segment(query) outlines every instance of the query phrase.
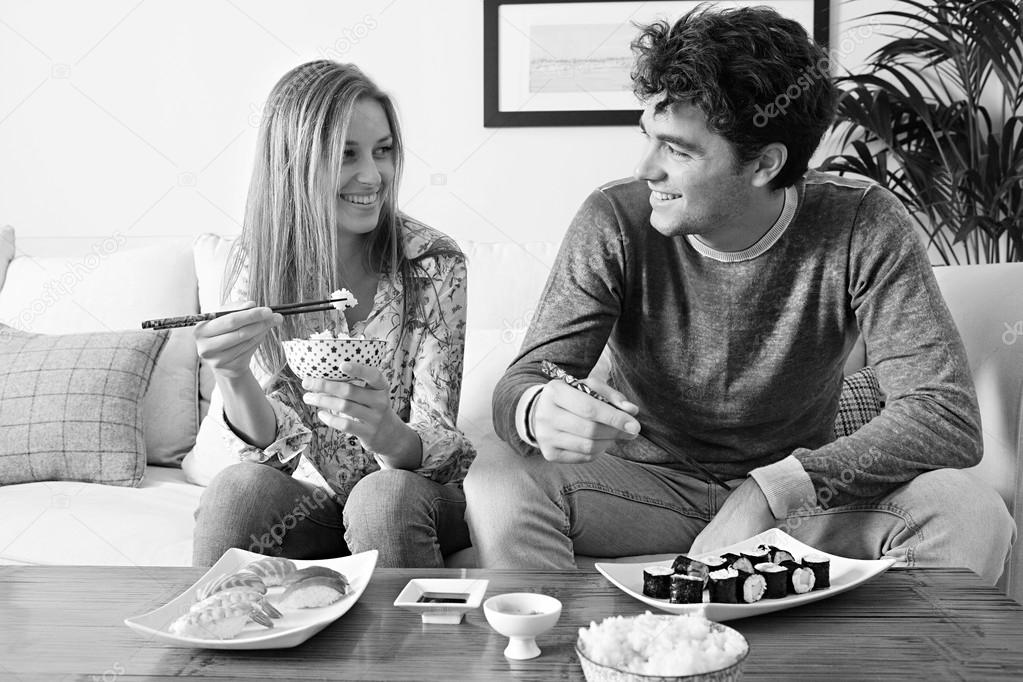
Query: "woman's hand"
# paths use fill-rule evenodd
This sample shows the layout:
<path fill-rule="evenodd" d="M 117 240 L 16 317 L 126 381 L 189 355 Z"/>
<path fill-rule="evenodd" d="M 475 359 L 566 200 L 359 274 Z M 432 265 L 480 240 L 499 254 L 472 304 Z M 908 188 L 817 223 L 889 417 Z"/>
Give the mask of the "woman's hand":
<path fill-rule="evenodd" d="M 211 367 L 223 400 L 224 418 L 229 428 L 246 443 L 262 449 L 274 442 L 277 427 L 276 416 L 261 387 L 250 369 L 250 363 L 254 353 L 271 328 L 280 324 L 283 318 L 266 307 L 257 307 L 250 300 L 239 310 L 199 324 L 195 328 L 193 332 L 199 357 Z"/>
<path fill-rule="evenodd" d="M 364 386 L 356 382 L 319 379 L 304 379 L 301 386 L 308 391 L 303 397 L 305 403 L 319 408 L 317 416 L 325 424 L 333 428 L 356 436 L 364 448 L 383 459 L 383 463 L 394 468 L 416 468 L 421 460 L 421 444 L 417 434 L 401 420 L 391 408 L 389 398 L 389 386 L 382 372 L 369 366 L 345 362 L 340 367 L 343 372 L 363 381 Z"/>
<path fill-rule="evenodd" d="M 254 353 L 271 328 L 280 324 L 283 319 L 281 315 L 273 312 L 267 307 L 256 307 L 254 302 L 248 300 L 240 310 L 196 325 L 193 332 L 199 357 L 213 370 L 216 376 L 226 379 L 236 379 L 250 373 L 250 362 Z"/>

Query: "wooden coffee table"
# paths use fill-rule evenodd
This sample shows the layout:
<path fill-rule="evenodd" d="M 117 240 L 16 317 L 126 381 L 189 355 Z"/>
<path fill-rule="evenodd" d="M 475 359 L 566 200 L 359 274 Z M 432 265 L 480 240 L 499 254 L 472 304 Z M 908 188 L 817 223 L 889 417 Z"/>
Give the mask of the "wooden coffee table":
<path fill-rule="evenodd" d="M 122 567 L 0 567 L 0 678 L 4 680 L 71 679 L 115 681 L 164 679 L 186 675 L 224 680 L 486 680 L 583 680 L 573 647 L 578 629 L 612 614 L 642 614 L 646 605 L 624 594 L 593 570 L 553 572 L 377 569 L 367 589 L 350 611 L 313 638 L 293 650 L 225 651 L 176 648 L 148 640 L 123 625 L 123 619 L 157 608 L 182 592 L 203 573 L 202 569 Z M 728 622 L 746 636 L 752 649 L 745 667 L 746 679 L 956 679 L 1023 678 L 1023 608 L 965 570 L 955 569 L 893 570 L 845 594 L 786 611 Z M 418 615 L 391 606 L 401 589 L 413 577 L 466 577 L 490 579 L 487 596 L 509 591 L 540 591 L 561 599 L 565 607 L 557 627 L 537 640 L 543 654 L 530 661 L 510 661 L 502 655 L 506 640 L 490 630 L 481 610 L 469 613 L 460 625 L 422 625 Z"/>

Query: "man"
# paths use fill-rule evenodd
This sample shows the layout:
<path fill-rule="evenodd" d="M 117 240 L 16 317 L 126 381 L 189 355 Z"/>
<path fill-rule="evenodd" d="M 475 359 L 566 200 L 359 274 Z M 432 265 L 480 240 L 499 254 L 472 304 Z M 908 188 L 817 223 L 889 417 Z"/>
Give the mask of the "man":
<path fill-rule="evenodd" d="M 979 413 L 962 343 L 937 288 L 924 248 L 900 202 L 879 186 L 806 170 L 808 161 L 832 119 L 836 96 L 825 55 L 799 24 L 763 7 L 717 11 L 698 7 L 672 25 L 662 22 L 646 27 L 635 42 L 634 89 L 646 105 L 639 124 L 646 140 L 634 180 L 609 183 L 589 196 L 570 227 L 519 355 L 500 380 L 493 399 L 495 429 L 518 453 L 479 455 L 465 481 L 470 529 L 480 564 L 487 567 L 570 568 L 575 554 L 606 556 L 714 550 L 775 526 L 824 551 L 857 558 L 893 557 L 906 566 L 970 566 L 991 583 L 998 579 L 1015 529 L 998 494 L 959 469 L 981 459 Z M 834 425 L 846 358 L 859 334 L 887 400 L 882 413 L 850 436 L 835 439 Z M 606 347 L 608 381 L 585 380 L 607 403 L 541 373 L 540 362 L 547 359 L 576 376 L 588 377 Z"/>

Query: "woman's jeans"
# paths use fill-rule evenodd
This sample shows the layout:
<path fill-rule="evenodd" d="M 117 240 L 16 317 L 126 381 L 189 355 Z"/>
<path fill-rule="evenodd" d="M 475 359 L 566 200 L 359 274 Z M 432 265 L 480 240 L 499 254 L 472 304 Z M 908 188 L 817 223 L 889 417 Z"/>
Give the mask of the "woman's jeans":
<path fill-rule="evenodd" d="M 467 519 L 479 566 L 490 568 L 562 569 L 575 567 L 574 554 L 602 557 L 684 552 L 727 499 L 728 491 L 669 468 L 638 463 L 605 454 L 583 464 L 553 464 L 538 455 L 522 456 L 507 449 L 478 454 L 464 483 L 468 506 Z M 885 496 L 855 504 L 826 509 L 816 507 L 799 510 L 775 525 L 796 539 L 828 553 L 857 559 L 896 558 L 897 565 L 919 567 L 968 567 L 992 584 L 1000 576 L 1016 529 L 1003 501 L 994 490 L 964 471 L 942 469 L 924 473 Z"/>
<path fill-rule="evenodd" d="M 212 566 L 228 548 L 235 547 L 263 554 L 300 559 L 330 558 L 375 549 L 379 550 L 378 567 L 443 567 L 443 556 L 470 545 L 464 518 L 465 498 L 461 488 L 441 484 L 410 471 L 387 469 L 371 473 L 357 483 L 342 509 L 324 489 L 311 486 L 269 466 L 244 461 L 221 471 L 204 491 L 197 510 L 193 546 L 193 565 Z"/>

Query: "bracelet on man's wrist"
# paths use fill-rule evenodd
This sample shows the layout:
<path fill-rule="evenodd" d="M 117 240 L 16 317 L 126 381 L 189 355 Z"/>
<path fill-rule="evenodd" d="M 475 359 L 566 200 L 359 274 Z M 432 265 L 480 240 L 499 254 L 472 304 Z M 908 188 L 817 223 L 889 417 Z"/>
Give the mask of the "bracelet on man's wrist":
<path fill-rule="evenodd" d="M 544 388 L 541 389 L 536 391 L 530 399 L 526 406 L 525 413 L 525 433 L 527 437 L 527 443 L 538 448 L 538 443 L 534 434 L 533 427 L 533 408 Z"/>

